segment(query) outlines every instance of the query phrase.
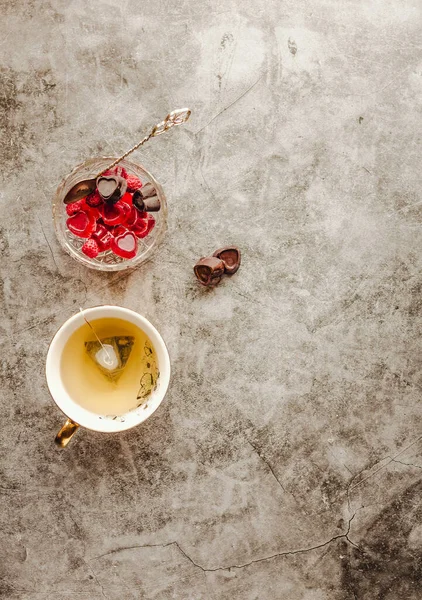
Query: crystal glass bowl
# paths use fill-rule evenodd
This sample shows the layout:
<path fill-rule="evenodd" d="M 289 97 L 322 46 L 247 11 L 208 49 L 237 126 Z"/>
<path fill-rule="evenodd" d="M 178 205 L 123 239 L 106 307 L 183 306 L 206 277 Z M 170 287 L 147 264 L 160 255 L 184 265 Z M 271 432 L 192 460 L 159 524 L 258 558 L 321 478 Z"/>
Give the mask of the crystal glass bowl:
<path fill-rule="evenodd" d="M 71 188 L 80 181 L 93 178 L 100 172 L 108 167 L 116 158 L 110 157 L 100 157 L 91 159 L 75 167 L 71 173 L 65 177 L 58 187 L 52 205 L 54 226 L 59 243 L 66 252 L 76 260 L 88 267 L 103 271 L 118 271 L 139 266 L 150 259 L 156 249 L 162 241 L 166 231 L 167 223 L 167 205 L 165 196 L 160 185 L 150 173 L 140 165 L 124 159 L 118 164 L 125 168 L 129 175 L 134 175 L 140 179 L 143 185 L 149 182 L 155 187 L 161 204 L 160 211 L 152 213 L 156 221 L 155 226 L 149 234 L 144 239 L 138 239 L 138 251 L 136 256 L 130 259 L 126 259 L 115 255 L 110 249 L 100 254 L 95 258 L 90 258 L 80 251 L 85 240 L 74 235 L 67 229 L 66 222 L 68 217 L 63 199 Z"/>

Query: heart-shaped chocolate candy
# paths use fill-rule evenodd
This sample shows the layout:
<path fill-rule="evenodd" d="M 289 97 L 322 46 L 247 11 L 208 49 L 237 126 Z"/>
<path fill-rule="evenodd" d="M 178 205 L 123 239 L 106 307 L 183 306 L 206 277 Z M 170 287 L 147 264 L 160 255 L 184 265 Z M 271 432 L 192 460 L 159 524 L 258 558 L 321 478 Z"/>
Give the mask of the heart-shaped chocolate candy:
<path fill-rule="evenodd" d="M 224 263 L 219 259 L 215 257 L 208 257 L 206 258 L 202 258 L 198 261 L 194 267 L 194 271 L 195 275 L 200 283 L 205 286 L 215 286 L 220 282 L 221 278 L 224 273 Z"/>
<path fill-rule="evenodd" d="M 157 195 L 149 196 L 145 197 L 143 193 L 143 188 L 138 190 L 133 193 L 132 200 L 133 204 L 136 208 L 142 212 L 158 212 L 161 207 L 160 199 Z M 149 184 L 145 184 L 148 186 Z"/>
<path fill-rule="evenodd" d="M 158 196 L 153 196 L 144 199 L 144 210 L 147 212 L 157 212 L 160 210 L 161 206 L 160 200 Z"/>
<path fill-rule="evenodd" d="M 147 198 L 152 197 L 157 195 L 156 189 L 155 188 L 152 183 L 148 182 L 142 187 L 142 195 L 144 199 Z"/>
<path fill-rule="evenodd" d="M 213 252 L 213 256 L 221 259 L 224 264 L 225 269 L 225 273 L 231 275 L 235 273 L 238 269 L 240 265 L 241 261 L 241 254 L 239 248 L 232 246 L 221 248 Z"/>
<path fill-rule="evenodd" d="M 98 191 L 100 195 L 106 202 L 113 203 L 118 201 L 126 191 L 127 187 L 127 183 L 125 179 L 116 175 L 117 176 L 101 176 L 97 178 L 96 183 Z"/>
<path fill-rule="evenodd" d="M 144 198 L 143 198 L 141 190 L 139 189 L 134 192 L 132 198 L 132 202 L 135 207 L 141 212 L 145 212 L 145 205 Z"/>

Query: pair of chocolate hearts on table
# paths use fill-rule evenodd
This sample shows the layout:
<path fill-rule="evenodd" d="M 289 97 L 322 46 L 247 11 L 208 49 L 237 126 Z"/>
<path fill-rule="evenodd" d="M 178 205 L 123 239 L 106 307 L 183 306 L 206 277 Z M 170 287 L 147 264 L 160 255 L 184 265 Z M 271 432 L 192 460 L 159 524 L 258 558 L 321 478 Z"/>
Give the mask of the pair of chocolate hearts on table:
<path fill-rule="evenodd" d="M 194 273 L 200 283 L 205 286 L 214 286 L 218 284 L 224 274 L 233 275 L 239 268 L 241 260 L 241 254 L 239 248 L 232 246 L 225 247 L 215 251 L 212 256 L 202 258 L 194 265 Z"/>

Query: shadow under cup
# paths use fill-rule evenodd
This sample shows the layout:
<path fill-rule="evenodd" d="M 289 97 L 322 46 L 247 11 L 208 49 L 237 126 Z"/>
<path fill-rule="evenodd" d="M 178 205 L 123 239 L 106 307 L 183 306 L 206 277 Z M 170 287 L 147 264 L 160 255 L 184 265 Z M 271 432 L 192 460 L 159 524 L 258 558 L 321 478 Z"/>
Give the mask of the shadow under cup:
<path fill-rule="evenodd" d="M 66 321 L 54 336 L 49 348 L 46 361 L 46 377 L 50 393 L 57 405 L 68 418 L 67 425 L 72 424 L 73 430 L 68 437 L 76 430 L 78 425 L 99 432 L 115 432 L 127 430 L 138 425 L 147 419 L 160 405 L 168 388 L 170 377 L 170 361 L 168 352 L 163 339 L 159 333 L 149 321 L 134 311 L 121 307 L 108 305 L 90 308 L 78 313 Z M 120 319 L 134 325 L 144 332 L 151 342 L 155 351 L 158 370 L 160 374 L 154 387 L 145 403 L 119 416 L 97 414 L 88 410 L 79 404 L 68 392 L 62 380 L 61 367 L 62 354 L 69 339 L 72 334 L 86 324 L 85 318 L 90 322 L 94 320 L 107 318 Z M 66 442 L 58 445 L 66 446 L 68 440 Z"/>

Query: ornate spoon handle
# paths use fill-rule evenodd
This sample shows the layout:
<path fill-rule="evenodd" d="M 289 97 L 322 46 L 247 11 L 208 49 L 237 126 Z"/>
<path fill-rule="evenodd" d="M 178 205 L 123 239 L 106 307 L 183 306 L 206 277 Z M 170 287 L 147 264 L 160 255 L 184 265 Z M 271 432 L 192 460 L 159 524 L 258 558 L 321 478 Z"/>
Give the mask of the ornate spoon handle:
<path fill-rule="evenodd" d="M 173 127 L 184 123 L 188 120 L 191 114 L 191 110 L 187 108 L 175 110 L 168 114 L 163 121 L 155 125 L 149 134 L 146 136 L 139 142 L 107 167 L 97 174 L 96 178 L 106 171 L 111 169 L 130 154 L 146 143 L 150 138 L 155 137 L 164 133 Z"/>

